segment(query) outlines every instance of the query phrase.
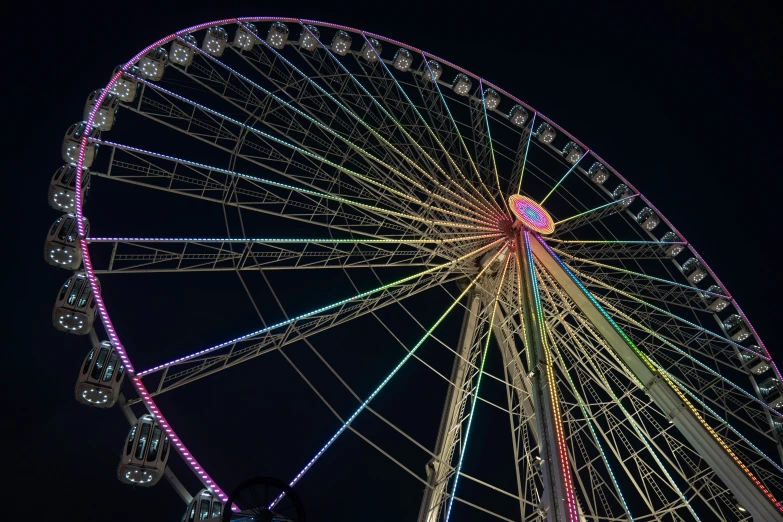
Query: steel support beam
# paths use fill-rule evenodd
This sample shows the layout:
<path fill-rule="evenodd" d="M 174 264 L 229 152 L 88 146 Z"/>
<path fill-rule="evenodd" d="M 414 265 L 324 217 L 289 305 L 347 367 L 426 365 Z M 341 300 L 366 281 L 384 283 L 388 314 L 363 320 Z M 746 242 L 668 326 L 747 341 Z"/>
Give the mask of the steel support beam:
<path fill-rule="evenodd" d="M 578 514 L 573 487 L 571 483 L 570 471 L 561 420 L 555 408 L 559 400 L 554 384 L 553 369 L 546 336 L 545 324 L 539 314 L 542 308 L 539 296 L 528 231 L 520 228 L 515 244 L 522 282 L 522 307 L 520 311 L 524 328 L 525 342 L 533 368 L 531 374 L 532 394 L 537 427 L 542 479 L 544 486 L 541 496 L 541 510 L 547 522 L 574 522 Z"/>
<path fill-rule="evenodd" d="M 554 253 L 545 246 L 539 237 L 531 234 L 529 244 L 534 256 L 574 302 L 630 371 L 645 387 L 645 391 L 660 410 L 668 417 L 691 445 L 705 460 L 741 503 L 753 516 L 753 521 L 768 522 L 783 521 L 783 514 L 752 481 L 696 416 L 686 405 L 670 383 L 662 376 L 651 369 L 629 343 L 617 324 L 610 322 L 607 312 L 594 300 L 589 292 L 565 266 Z"/>
<path fill-rule="evenodd" d="M 463 407 L 470 394 L 472 377 L 474 373 L 470 371 L 472 362 L 474 363 L 479 350 L 473 350 L 474 347 L 481 347 L 476 338 L 478 320 L 481 304 L 481 298 L 477 292 L 471 291 L 468 295 L 468 306 L 465 311 L 458 347 L 458 354 L 455 358 L 450 380 L 452 384 L 448 389 L 434 453 L 437 457 L 430 460 L 426 466 L 427 486 L 422 501 L 418 518 L 418 522 L 437 522 L 446 498 L 446 488 L 453 474 L 451 462 L 455 448 L 460 439 Z"/>

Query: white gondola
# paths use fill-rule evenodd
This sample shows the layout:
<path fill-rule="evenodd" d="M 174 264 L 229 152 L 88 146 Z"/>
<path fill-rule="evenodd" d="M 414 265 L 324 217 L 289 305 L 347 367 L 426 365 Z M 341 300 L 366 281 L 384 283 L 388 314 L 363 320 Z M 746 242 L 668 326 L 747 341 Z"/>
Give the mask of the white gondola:
<path fill-rule="evenodd" d="M 460 72 L 455 78 L 452 84 L 452 88 L 455 93 L 463 96 L 467 96 L 470 92 L 472 86 L 472 82 L 471 78 L 466 75 Z"/>
<path fill-rule="evenodd" d="M 405 72 L 409 70 L 412 64 L 413 59 L 412 54 L 409 50 L 403 48 L 399 48 L 396 52 L 394 56 L 392 64 L 396 69 L 400 71 Z"/>
<path fill-rule="evenodd" d="M 442 66 L 438 62 L 434 60 L 426 60 L 423 66 L 423 71 L 425 79 L 437 82 L 442 74 L 443 70 Z"/>
<path fill-rule="evenodd" d="M 669 244 L 664 246 L 665 251 L 668 256 L 674 257 L 684 250 L 685 246 L 680 244 Z M 677 234 L 672 231 L 668 231 L 660 239 L 661 242 L 666 243 L 678 243 L 683 241 Z"/>
<path fill-rule="evenodd" d="M 96 113 L 93 122 L 93 128 L 97 128 L 103 131 L 107 131 L 111 129 L 115 121 L 120 101 L 117 95 L 110 92 L 104 98 L 99 109 Z M 86 121 L 94 108 L 97 101 L 103 92 L 103 88 L 94 91 L 89 95 L 84 107 L 83 118 Z"/>
<path fill-rule="evenodd" d="M 687 259 L 680 268 L 690 283 L 695 284 L 699 282 L 706 277 L 707 273 L 703 268 L 703 266 L 699 260 L 694 257 Z"/>
<path fill-rule="evenodd" d="M 255 25 L 250 23 L 245 23 L 239 25 L 234 38 L 234 45 L 244 51 L 251 51 L 254 45 L 257 37 L 257 29 Z"/>
<path fill-rule="evenodd" d="M 75 387 L 75 397 L 77 401 L 84 404 L 101 408 L 109 408 L 114 405 L 119 395 L 122 383 L 125 376 L 125 368 L 120 362 L 118 354 L 111 342 L 105 341 L 93 347 L 85 359 Z"/>
<path fill-rule="evenodd" d="M 279 50 L 283 49 L 288 41 L 289 31 L 288 27 L 283 22 L 273 22 L 270 27 L 265 41 L 272 47 Z"/>
<path fill-rule="evenodd" d="M 549 144 L 553 142 L 556 136 L 556 132 L 552 126 L 544 121 L 538 128 L 536 132 L 537 139 L 542 143 Z"/>
<path fill-rule="evenodd" d="M 211 26 L 206 33 L 202 45 L 202 49 L 212 56 L 221 57 L 227 45 L 228 39 L 227 33 L 225 29 L 219 26 Z"/>
<path fill-rule="evenodd" d="M 645 230 L 653 230 L 660 222 L 660 220 L 653 210 L 648 207 L 644 207 L 635 217 L 637 222 L 642 225 Z"/>
<path fill-rule="evenodd" d="M 194 36 L 187 34 L 189 35 L 182 35 L 178 39 L 174 39 L 172 42 L 169 54 L 169 59 L 171 63 L 187 67 L 193 62 L 194 50 L 191 46 L 197 47 L 197 41 Z"/>
<path fill-rule="evenodd" d="M 363 58 L 369 62 L 374 62 L 378 60 L 380 55 L 382 51 L 382 45 L 377 39 L 373 38 L 369 38 L 368 41 L 365 41 L 361 49 L 360 54 Z"/>
<path fill-rule="evenodd" d="M 766 402 L 771 406 L 778 409 L 783 407 L 783 389 L 778 378 L 775 375 L 758 384 L 759 390 L 764 397 Z"/>
<path fill-rule="evenodd" d="M 186 511 L 180 522 L 220 521 L 222 515 L 223 503 L 218 499 L 207 489 L 202 489 L 199 493 L 195 495 L 188 506 Z"/>
<path fill-rule="evenodd" d="M 706 289 L 708 293 L 703 293 L 702 295 L 707 305 L 708 309 L 714 312 L 719 312 L 728 307 L 729 301 L 721 296 L 725 294 L 724 290 L 718 285 L 712 285 Z"/>
<path fill-rule="evenodd" d="M 341 56 L 345 56 L 349 52 L 352 41 L 352 37 L 346 32 L 340 29 L 333 38 L 331 45 L 331 50 L 335 53 Z"/>
<path fill-rule="evenodd" d="M 52 315 L 53 326 L 62 331 L 79 335 L 86 335 L 92 328 L 96 313 L 96 304 L 89 281 L 85 273 L 81 272 L 75 274 L 66 281 L 58 294 Z"/>
<path fill-rule="evenodd" d="M 760 357 L 757 356 L 750 359 L 747 363 L 746 367 L 749 372 L 755 375 L 761 375 L 770 369 L 770 363 Z"/>
<path fill-rule="evenodd" d="M 139 61 L 139 69 L 142 77 L 146 78 L 152 81 L 159 81 L 163 77 L 168 60 L 168 52 L 162 47 L 157 47 L 146 53 Z"/>
<path fill-rule="evenodd" d="M 630 197 L 633 195 L 633 191 L 629 187 L 624 184 L 619 184 L 612 193 L 612 197 L 615 201 L 619 201 L 620 206 L 624 208 L 627 207 L 634 201 L 635 197 Z"/>
<path fill-rule="evenodd" d="M 736 342 L 741 342 L 750 337 L 750 332 L 741 316 L 737 314 L 733 314 L 726 319 L 723 323 L 723 328 L 730 339 Z"/>
<path fill-rule="evenodd" d="M 154 486 L 163 475 L 169 455 L 169 440 L 162 428 L 151 415 L 147 414 L 139 418 L 136 425 L 132 427 L 125 445 L 117 471 L 118 479 L 122 482 L 133 485 L 146 486 Z"/>
<path fill-rule="evenodd" d="M 486 89 L 484 92 L 484 104 L 487 109 L 490 110 L 497 108 L 500 102 L 500 95 L 493 89 Z"/>
<path fill-rule="evenodd" d="M 65 214 L 57 219 L 50 229 L 44 244 L 44 255 L 46 262 L 56 267 L 76 270 L 81 266 L 82 260 L 82 252 L 78 240 L 78 233 L 77 220 L 75 214 Z M 89 223 L 85 217 L 85 237 L 89 231 Z"/>
<path fill-rule="evenodd" d="M 309 51 L 313 51 L 319 44 L 320 35 L 320 31 L 316 27 L 312 25 L 307 25 L 302 31 L 299 42 L 300 47 L 304 49 Z"/>
<path fill-rule="evenodd" d="M 71 165 L 62 165 L 54 174 L 50 182 L 48 192 L 48 197 L 49 205 L 56 210 L 67 212 L 72 212 L 75 210 L 76 194 L 76 167 Z M 86 196 L 89 185 L 90 176 L 89 169 L 82 168 L 82 180 L 81 197 L 83 203 Z"/>
<path fill-rule="evenodd" d="M 508 114 L 508 118 L 510 122 L 514 125 L 519 127 L 523 127 L 526 123 L 528 119 L 528 113 L 526 109 L 521 105 L 516 105 L 511 108 Z"/>
<path fill-rule="evenodd" d="M 584 153 L 582 149 L 579 145 L 572 141 L 571 141 L 562 149 L 561 154 L 566 160 L 568 163 L 575 164 L 579 161 Z"/>
<path fill-rule="evenodd" d="M 138 67 L 134 65 L 127 68 L 121 75 L 113 85 L 110 92 L 116 94 L 122 102 L 128 103 L 134 100 L 139 87 L 139 82 L 137 78 L 141 75 Z M 122 71 L 122 66 L 117 66 L 114 70 L 115 75 Z"/>
<path fill-rule="evenodd" d="M 64 161 L 72 165 L 76 165 L 78 160 L 81 141 L 87 130 L 87 121 L 74 123 L 67 131 L 64 138 L 61 150 L 62 157 Z M 83 166 L 89 168 L 93 162 L 97 151 L 98 145 L 92 141 L 88 141 L 85 149 L 83 161 Z M 89 133 L 89 139 L 100 139 L 100 129 L 93 127 Z"/>
<path fill-rule="evenodd" d="M 609 173 L 605 166 L 598 162 L 596 162 L 589 168 L 587 172 L 587 176 L 595 183 L 599 185 L 603 184 L 609 177 Z"/>

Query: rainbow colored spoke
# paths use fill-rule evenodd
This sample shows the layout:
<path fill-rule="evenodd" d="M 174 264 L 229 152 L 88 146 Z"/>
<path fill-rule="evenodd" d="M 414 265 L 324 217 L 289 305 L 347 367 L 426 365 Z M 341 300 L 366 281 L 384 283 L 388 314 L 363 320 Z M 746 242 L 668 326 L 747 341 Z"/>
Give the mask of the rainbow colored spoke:
<path fill-rule="evenodd" d="M 258 184 L 270 186 L 296 192 L 304 195 L 331 200 L 355 207 L 360 210 L 409 220 L 413 222 L 473 230 L 496 231 L 497 227 L 470 225 L 458 222 L 432 220 L 418 216 L 355 201 L 327 193 L 286 184 L 213 166 L 187 160 L 126 145 L 103 140 L 94 140 L 95 142 L 107 145 L 118 149 L 132 152 L 189 166 L 207 169 L 211 171 L 238 177 Z M 414 231 L 419 232 L 418 229 L 413 228 Z"/>
<path fill-rule="evenodd" d="M 777 412 L 774 408 L 715 370 L 692 355 L 685 349 L 659 333 L 644 325 L 626 313 L 614 306 L 608 300 L 598 296 L 594 296 L 599 302 L 618 317 L 662 343 L 695 364 L 702 370 L 717 379 L 725 383 L 731 388 L 737 391 L 745 398 L 768 410 L 773 417 L 783 418 L 783 414 Z M 699 326 L 672 315 L 672 318 L 678 319 L 699 330 L 729 343 L 735 344 L 728 339 L 722 337 Z M 640 300 L 636 300 L 654 308 L 662 314 L 666 312 Z M 737 344 L 738 348 L 748 350 Z M 762 360 L 765 356 L 759 355 Z"/>
<path fill-rule="evenodd" d="M 569 217 L 561 220 L 555 223 L 556 226 L 593 213 L 614 205 L 618 205 L 627 200 L 631 200 L 640 195 L 636 192 L 635 194 L 613 201 L 607 203 L 594 208 Z"/>
<path fill-rule="evenodd" d="M 211 55 L 185 41 L 180 39 L 182 44 L 190 47 L 201 56 L 225 69 L 252 87 L 251 91 L 256 90 L 271 98 L 277 103 L 313 124 L 323 131 L 334 137 L 372 162 L 395 174 L 403 180 L 434 198 L 467 212 L 473 213 L 476 209 L 470 209 L 455 203 L 453 199 L 445 197 L 428 189 L 423 185 L 391 165 L 370 153 L 320 121 L 264 88 Z M 322 92 L 328 96 L 337 104 L 366 128 L 371 126 L 346 107 L 314 81 L 303 73 L 263 40 L 259 40 L 278 56 L 277 57 L 288 65 Z M 373 134 L 394 150 L 397 155 L 411 163 L 414 167 L 426 173 L 426 171 L 411 161 L 407 156 L 402 154 L 376 131 L 372 129 Z M 463 214 L 438 207 L 439 211 L 450 215 L 461 216 L 471 219 Z M 254 117 L 254 114 L 238 103 L 232 103 L 239 109 Z M 178 69 L 182 74 L 187 74 L 186 70 Z M 301 143 L 297 145 L 304 147 Z"/>
<path fill-rule="evenodd" d="M 614 489 L 622 504 L 629 521 L 633 521 L 633 517 L 630 509 L 626 501 L 611 465 L 599 439 L 592 416 L 585 401 L 579 392 L 568 370 L 569 367 L 573 368 L 577 361 L 573 361 L 569 364 L 554 338 L 551 329 L 547 329 L 551 345 L 553 350 L 561 364 L 560 367 L 561 372 L 565 377 L 582 413 L 583 419 L 586 423 L 589 429 L 591 437 L 595 446 L 601 455 L 602 461 L 610 477 Z M 551 305 L 556 308 L 547 289 L 544 293 Z M 537 266 L 541 279 L 545 277 Z M 609 444 L 613 442 L 604 440 Z"/>
<path fill-rule="evenodd" d="M 447 149 L 407 93 L 383 60 L 379 62 L 404 97 L 408 104 L 423 124 L 432 138 L 433 138 L 452 166 L 461 176 L 465 183 L 454 180 L 420 144 L 418 140 L 410 135 L 406 128 L 392 115 L 388 114 L 398 128 L 409 140 L 415 148 L 427 158 L 446 180 L 473 200 L 479 212 L 484 213 L 495 213 L 496 211 L 476 188 L 472 184 L 468 183 L 461 170 Z M 441 185 L 427 172 L 425 175 L 435 183 Z M 474 194 L 469 189 L 473 189 Z"/>
<path fill-rule="evenodd" d="M 333 94 L 322 87 L 314 80 L 305 74 L 273 48 L 264 41 L 255 36 L 258 42 L 275 54 L 277 58 L 294 70 L 311 85 L 330 99 L 347 114 L 353 119 L 359 123 L 388 148 L 394 151 L 396 157 L 401 158 L 421 174 L 430 179 L 440 188 L 473 208 L 468 211 L 482 217 L 484 212 L 434 180 L 426 169 L 419 165 L 396 147 L 346 105 L 337 99 Z M 386 110 L 375 97 L 371 95 L 374 104 L 387 115 L 415 146 L 419 148 L 418 141 L 410 137 L 403 125 Z M 330 56 L 335 63 L 349 74 L 361 89 L 365 89 L 358 81 L 333 55 L 326 46 L 321 43 L 322 47 Z M 442 170 L 431 157 L 427 155 L 435 167 Z M 300 20 L 304 30 L 309 31 L 304 22 Z M 320 42 L 311 32 L 310 34 L 314 38 Z M 459 207 L 459 205 L 455 205 L 452 200 L 452 205 Z M 255 68 L 252 62 L 251 66 Z"/>
<path fill-rule="evenodd" d="M 484 183 L 482 174 L 476 165 L 465 142 L 461 132 L 455 120 L 444 95 L 437 81 L 432 81 L 433 86 L 438 93 L 442 104 L 445 109 L 449 119 L 465 154 L 478 180 L 481 187 L 489 198 L 489 201 L 497 212 L 503 213 L 503 210 L 496 198 Z M 428 57 L 424 52 L 422 56 L 431 75 L 431 72 Z M 458 170 L 467 183 L 469 181 L 461 170 Z"/>
<path fill-rule="evenodd" d="M 546 201 L 555 191 L 569 175 L 572 171 L 576 169 L 581 160 L 585 157 L 591 152 L 588 148 L 582 155 L 568 170 L 552 188 L 546 196 L 540 201 L 540 205 L 543 205 Z"/>
<path fill-rule="evenodd" d="M 467 259 L 471 258 L 492 247 L 501 243 L 504 239 L 500 238 L 458 258 L 395 281 L 355 295 L 305 313 L 268 326 L 206 349 L 201 350 L 174 360 L 137 373 L 139 377 L 163 370 L 173 365 L 188 361 L 234 344 L 238 342 L 252 338 L 278 328 L 289 325 L 299 320 L 314 316 L 339 307 L 362 299 L 371 295 L 418 278 L 424 275 L 453 266 Z"/>
<path fill-rule="evenodd" d="M 337 431 L 316 454 L 289 483 L 290 488 L 294 486 L 336 440 L 350 425 L 367 406 L 372 400 L 415 353 L 449 314 L 473 288 L 478 280 L 482 277 L 491 264 L 490 262 L 475 276 L 465 288 L 428 330 L 420 340 L 412 347 L 395 367 L 379 385 L 342 425 Z M 495 260 L 503 250 L 502 247 L 493 257 L 491 261 Z M 273 501 L 270 507 L 277 504 L 283 495 Z"/>
<path fill-rule="evenodd" d="M 555 442 L 559 458 L 566 504 L 570 521 L 575 522 L 579 520 L 579 514 L 577 506 L 569 457 L 558 396 L 551 351 L 547 341 L 547 326 L 541 301 L 539 286 L 536 273 L 536 266 L 530 245 L 529 230 L 523 229 L 518 240 L 523 242 L 524 251 L 523 255 L 527 258 L 527 274 L 530 279 L 529 283 L 532 293 L 528 302 L 532 303 L 535 308 L 530 313 L 535 315 L 533 319 L 537 325 L 537 332 L 544 357 L 544 369 L 549 390 L 551 413 L 555 430 Z"/>
<path fill-rule="evenodd" d="M 481 96 L 481 104 L 486 127 L 486 131 L 492 164 L 496 180 L 498 194 L 502 195 L 502 190 L 498 168 L 496 160 L 489 119 L 486 104 L 484 86 L 483 80 L 480 79 L 479 84 Z"/>
<path fill-rule="evenodd" d="M 537 112 L 534 112 L 530 125 L 529 129 L 526 127 L 528 130 L 528 137 L 524 155 L 523 160 L 522 166 L 519 175 L 519 179 L 517 188 L 516 193 L 521 195 L 522 182 L 525 170 L 531 140 L 533 133 L 534 125 L 537 114 Z"/>
<path fill-rule="evenodd" d="M 470 413 L 468 417 L 468 423 L 463 438 L 460 443 L 461 449 L 458 462 L 454 476 L 454 480 L 451 493 L 449 497 L 445 520 L 447 522 L 450 518 L 454 500 L 467 448 L 468 441 L 474 417 L 475 409 L 477 403 L 479 399 L 479 392 L 487 356 L 498 304 L 499 300 L 499 295 L 502 289 L 509 263 L 510 256 L 506 256 L 498 287 L 493 303 L 492 311 L 487 328 L 486 337 L 481 361 L 476 378 L 476 384 L 472 399 Z"/>
<path fill-rule="evenodd" d="M 426 208 L 432 208 L 432 206 L 425 203 L 405 191 L 394 188 L 377 181 L 371 177 L 347 168 L 318 154 L 314 153 L 303 147 L 295 144 L 246 124 L 162 87 L 145 79 L 137 78 L 138 82 L 155 91 L 164 94 L 198 109 L 209 115 L 231 123 L 236 126 L 261 138 L 280 145 L 306 157 L 329 166 L 342 173 L 394 195 Z"/>

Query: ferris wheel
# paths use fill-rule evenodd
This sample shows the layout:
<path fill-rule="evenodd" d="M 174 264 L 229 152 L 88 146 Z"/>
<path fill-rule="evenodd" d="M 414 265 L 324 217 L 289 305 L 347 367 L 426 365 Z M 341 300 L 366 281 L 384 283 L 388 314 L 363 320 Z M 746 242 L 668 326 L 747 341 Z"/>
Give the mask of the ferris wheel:
<path fill-rule="evenodd" d="M 263 361 L 279 353 L 340 422 L 310 457 L 299 457 L 287 487 L 294 488 L 349 431 L 356 445 L 370 445 L 406 476 L 421 494 L 405 500 L 417 508 L 419 522 L 458 520 L 586 521 L 595 520 L 783 520 L 783 388 L 780 370 L 732 295 L 687 240 L 640 191 L 589 148 L 535 109 L 492 83 L 427 52 L 375 34 L 312 20 L 240 17 L 187 28 L 150 45 L 115 70 L 108 84 L 88 96 L 82 120 L 69 128 L 62 145 L 63 162 L 50 183 L 49 204 L 62 213 L 46 236 L 46 262 L 73 272 L 58 291 L 52 319 L 58 330 L 90 337 L 92 345 L 79 371 L 75 399 L 100 408 L 119 404 L 133 426 L 124 440 L 116 477 L 129 484 L 152 487 L 164 476 L 183 489 L 166 465 L 175 452 L 205 487 L 187 499 L 186 519 L 253 519 L 259 506 L 237 506 L 202 465 L 157 403 L 162 395 L 184 393 L 193 383 L 228 372 L 264 374 Z M 172 360 L 137 367 L 133 361 L 153 359 L 157 347 L 122 342 L 111 319 L 131 330 L 150 317 L 111 315 L 104 300 L 132 277 L 133 286 L 160 296 L 181 291 L 178 279 L 189 277 L 200 286 L 240 283 L 239 296 L 229 306 L 242 306 L 256 326 L 242 331 L 227 329 L 227 319 L 204 324 L 220 342 L 191 347 Z M 415 365 L 446 392 L 430 416 L 440 419 L 438 430 L 423 438 L 373 405 Z M 373 353 L 391 347 L 399 356 L 367 394 L 356 393 L 351 376 L 327 361 L 342 345 L 363 344 L 366 366 L 375 364 Z M 475 469 L 472 442 L 488 424 L 473 421 L 483 414 L 503 419 L 495 443 L 509 446 L 505 461 Z M 354 402 L 348 414 L 337 410 L 319 379 L 296 361 L 295 350 L 311 350 Z M 402 442 L 377 441 L 356 427 L 359 417 L 375 417 Z M 260 506 L 269 520 L 280 502 L 285 492 Z M 283 289 L 294 280 L 306 297 L 292 300 Z M 373 332 L 371 343 L 351 335 L 355 331 Z"/>

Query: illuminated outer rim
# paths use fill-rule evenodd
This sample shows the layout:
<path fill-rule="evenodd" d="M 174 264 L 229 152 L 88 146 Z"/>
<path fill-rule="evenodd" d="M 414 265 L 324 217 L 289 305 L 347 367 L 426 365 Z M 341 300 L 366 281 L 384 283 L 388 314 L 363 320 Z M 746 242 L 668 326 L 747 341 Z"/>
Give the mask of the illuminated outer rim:
<path fill-rule="evenodd" d="M 552 233 L 555 229 L 554 221 L 546 210 L 533 200 L 525 196 L 516 194 L 509 197 L 508 201 L 511 212 L 522 222 L 525 227 L 541 234 L 547 235 Z"/>
<path fill-rule="evenodd" d="M 164 430 L 174 447 L 206 487 L 225 503 L 229 497 L 212 479 L 188 450 L 164 416 L 135 372 L 129 357 L 114 328 L 103 300 L 92 265 L 85 234 L 85 219 L 83 215 L 82 188 L 82 173 L 84 156 L 94 118 L 106 96 L 122 73 L 118 72 L 113 76 L 96 101 L 87 121 L 88 127 L 82 138 L 77 164 L 76 177 L 76 212 L 81 247 L 83 254 L 84 265 L 103 325 L 130 377 L 136 391 L 147 408 Z M 536 118 L 541 118 L 585 149 L 640 197 L 682 241 L 686 241 L 684 237 L 634 186 L 583 143 L 531 106 L 499 87 L 446 60 L 416 48 L 379 35 L 345 26 L 304 19 L 275 17 L 245 17 L 224 19 L 197 25 L 179 31 L 163 38 L 146 47 L 122 66 L 122 72 L 133 65 L 150 50 L 168 43 L 180 36 L 216 25 L 250 22 L 278 21 L 302 24 L 310 24 L 353 32 L 399 46 L 440 62 L 483 83 L 533 112 Z M 783 380 L 780 371 L 771 358 L 765 346 L 733 298 L 732 302 L 759 344 L 779 379 Z M 704 261 L 691 247 L 694 255 L 730 298 L 728 290 Z"/>

